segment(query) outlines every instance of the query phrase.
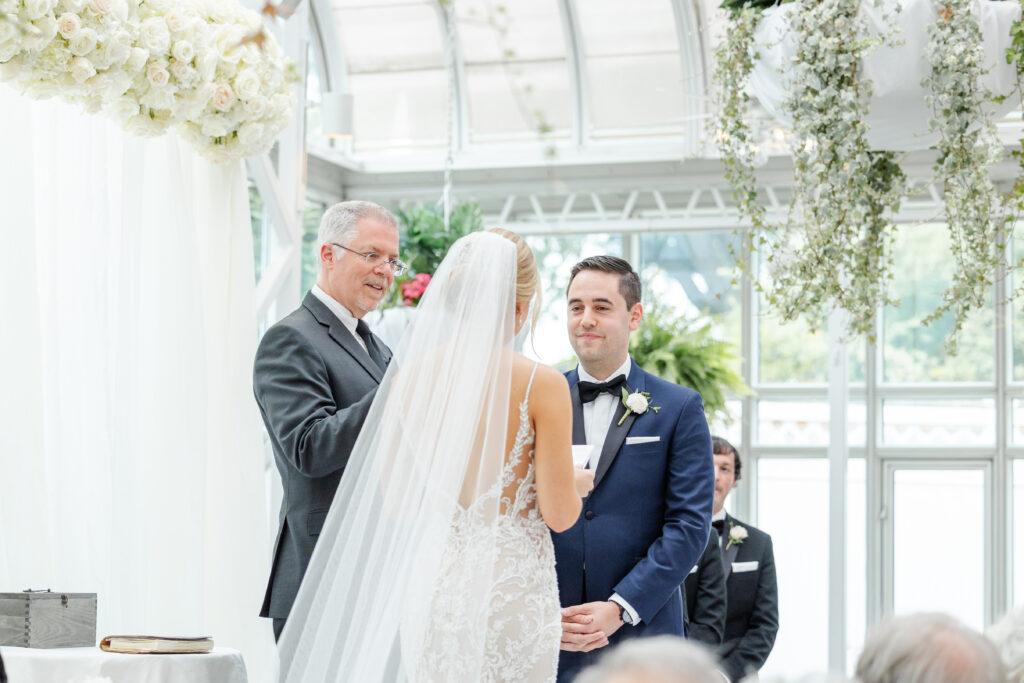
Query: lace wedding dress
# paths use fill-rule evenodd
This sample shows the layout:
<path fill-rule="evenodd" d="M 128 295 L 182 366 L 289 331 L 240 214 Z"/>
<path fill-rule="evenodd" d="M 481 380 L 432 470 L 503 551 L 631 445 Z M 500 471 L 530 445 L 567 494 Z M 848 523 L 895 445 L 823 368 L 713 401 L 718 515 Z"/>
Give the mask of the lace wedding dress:
<path fill-rule="evenodd" d="M 561 630 L 560 613 L 553 544 L 547 526 L 537 510 L 533 453 L 534 433 L 529 424 L 528 407 L 529 395 L 536 369 L 535 364 L 524 399 L 519 406 L 519 426 L 499 482 L 467 509 L 458 509 L 448 541 L 431 612 L 431 625 L 424 648 L 423 674 L 429 681 L 540 682 L 555 681 Z M 470 604 L 463 589 L 465 566 L 494 566 L 493 582 L 482 604 Z M 474 640 L 467 631 L 477 620 L 467 620 L 465 615 L 482 610 L 487 611 L 482 671 L 477 653 L 466 651 L 466 645 Z M 483 510 L 498 496 L 501 509 L 495 546 L 488 541 L 494 530 Z M 516 476 L 525 458 L 528 462 L 524 477 Z M 496 562 L 488 553 L 497 553 Z"/>

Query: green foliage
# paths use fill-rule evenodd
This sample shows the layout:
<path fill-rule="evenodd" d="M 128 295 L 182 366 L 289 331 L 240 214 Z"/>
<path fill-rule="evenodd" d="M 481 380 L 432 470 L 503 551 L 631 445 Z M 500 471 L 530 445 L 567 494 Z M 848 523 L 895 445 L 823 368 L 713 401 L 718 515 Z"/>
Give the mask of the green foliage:
<path fill-rule="evenodd" d="M 733 362 L 736 357 L 732 343 L 715 339 L 712 335 L 710 322 L 696 325 L 672 318 L 656 306 L 646 310 L 639 328 L 631 336 L 629 350 L 632 357 L 643 369 L 659 377 L 699 392 L 703 397 L 705 412 L 709 423 L 717 419 L 731 420 L 726 405 L 727 394 L 746 395 L 752 392 L 733 368 Z"/>
<path fill-rule="evenodd" d="M 404 207 L 395 212 L 400 222 L 400 256 L 409 266 L 409 270 L 403 277 L 398 279 L 380 306 L 381 310 L 401 303 L 400 285 L 420 272 L 433 275 L 450 248 L 459 238 L 483 228 L 482 213 L 478 204 L 472 201 L 452 207 L 448 231 L 444 225 L 443 207 L 435 204 Z"/>
<path fill-rule="evenodd" d="M 753 9 L 759 12 L 774 5 L 778 4 L 778 0 L 723 0 L 719 7 L 728 11 L 734 17 L 745 9 Z"/>

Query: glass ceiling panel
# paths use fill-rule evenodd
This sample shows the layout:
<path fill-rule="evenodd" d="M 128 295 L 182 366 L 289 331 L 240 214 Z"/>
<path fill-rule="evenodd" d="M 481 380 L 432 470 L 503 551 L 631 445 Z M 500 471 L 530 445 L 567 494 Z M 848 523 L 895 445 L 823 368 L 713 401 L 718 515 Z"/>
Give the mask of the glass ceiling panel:
<path fill-rule="evenodd" d="M 439 19 L 435 4 L 426 0 L 391 2 L 332 0 L 333 13 L 349 73 L 349 83 L 354 100 L 354 152 L 379 151 L 444 146 L 447 141 L 447 111 L 448 85 Z"/>
<path fill-rule="evenodd" d="M 561 18 L 556 0 L 519 0 L 511 4 L 489 0 L 459 0 L 455 5 L 458 38 L 465 68 L 468 96 L 470 140 L 475 142 L 508 139 L 536 138 L 541 132 L 547 137 L 568 138 L 571 121 L 569 80 Z"/>
<path fill-rule="evenodd" d="M 625 13 L 620 0 L 581 0 L 576 3 L 582 37 L 586 73 L 589 117 L 594 138 L 636 133 L 635 128 L 654 128 L 651 132 L 664 133 L 683 130 L 683 81 L 676 22 L 670 0 L 633 0 Z"/>

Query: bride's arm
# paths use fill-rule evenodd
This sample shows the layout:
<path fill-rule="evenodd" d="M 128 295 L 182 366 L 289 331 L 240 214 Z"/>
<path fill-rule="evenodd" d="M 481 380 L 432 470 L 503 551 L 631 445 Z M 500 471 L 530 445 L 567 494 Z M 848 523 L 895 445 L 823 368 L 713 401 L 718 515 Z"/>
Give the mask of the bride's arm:
<path fill-rule="evenodd" d="M 577 478 L 582 478 L 584 491 L 588 491 L 592 487 L 593 473 L 589 471 L 577 471 L 573 466 L 571 450 L 571 438 L 572 412 L 568 384 L 563 375 L 554 369 L 546 366 L 539 366 L 529 400 L 529 411 L 535 427 L 535 451 L 534 455 L 538 506 L 545 523 L 555 532 L 565 531 L 576 523 L 582 508 L 581 494 L 577 489 Z"/>

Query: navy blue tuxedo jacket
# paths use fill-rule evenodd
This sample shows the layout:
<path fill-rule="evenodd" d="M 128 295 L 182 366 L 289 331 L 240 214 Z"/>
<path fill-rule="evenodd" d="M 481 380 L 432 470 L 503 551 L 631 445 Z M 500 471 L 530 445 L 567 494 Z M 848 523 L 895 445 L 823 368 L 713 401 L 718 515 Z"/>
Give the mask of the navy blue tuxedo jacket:
<path fill-rule="evenodd" d="M 714 492 L 713 459 L 709 431 L 699 393 L 652 376 L 633 362 L 627 381 L 629 391 L 650 392 L 649 404 L 661 408 L 627 416 L 621 426 L 617 425 L 626 408 L 619 401 L 595 471 L 595 488 L 584 501 L 581 515 L 574 526 L 562 533 L 553 533 L 561 605 L 565 606 L 608 600 L 616 592 L 637 611 L 642 622 L 635 626 L 623 625 L 612 637 L 610 647 L 627 637 L 664 634 L 685 635 L 680 586 L 705 549 L 709 534 Z M 589 653 L 560 652 L 559 680 L 570 681 L 577 671 L 602 653 L 605 648 Z M 573 407 L 573 444 L 586 443 L 576 369 L 567 373 Z M 627 438 L 650 437 L 646 443 L 626 443 Z"/>

